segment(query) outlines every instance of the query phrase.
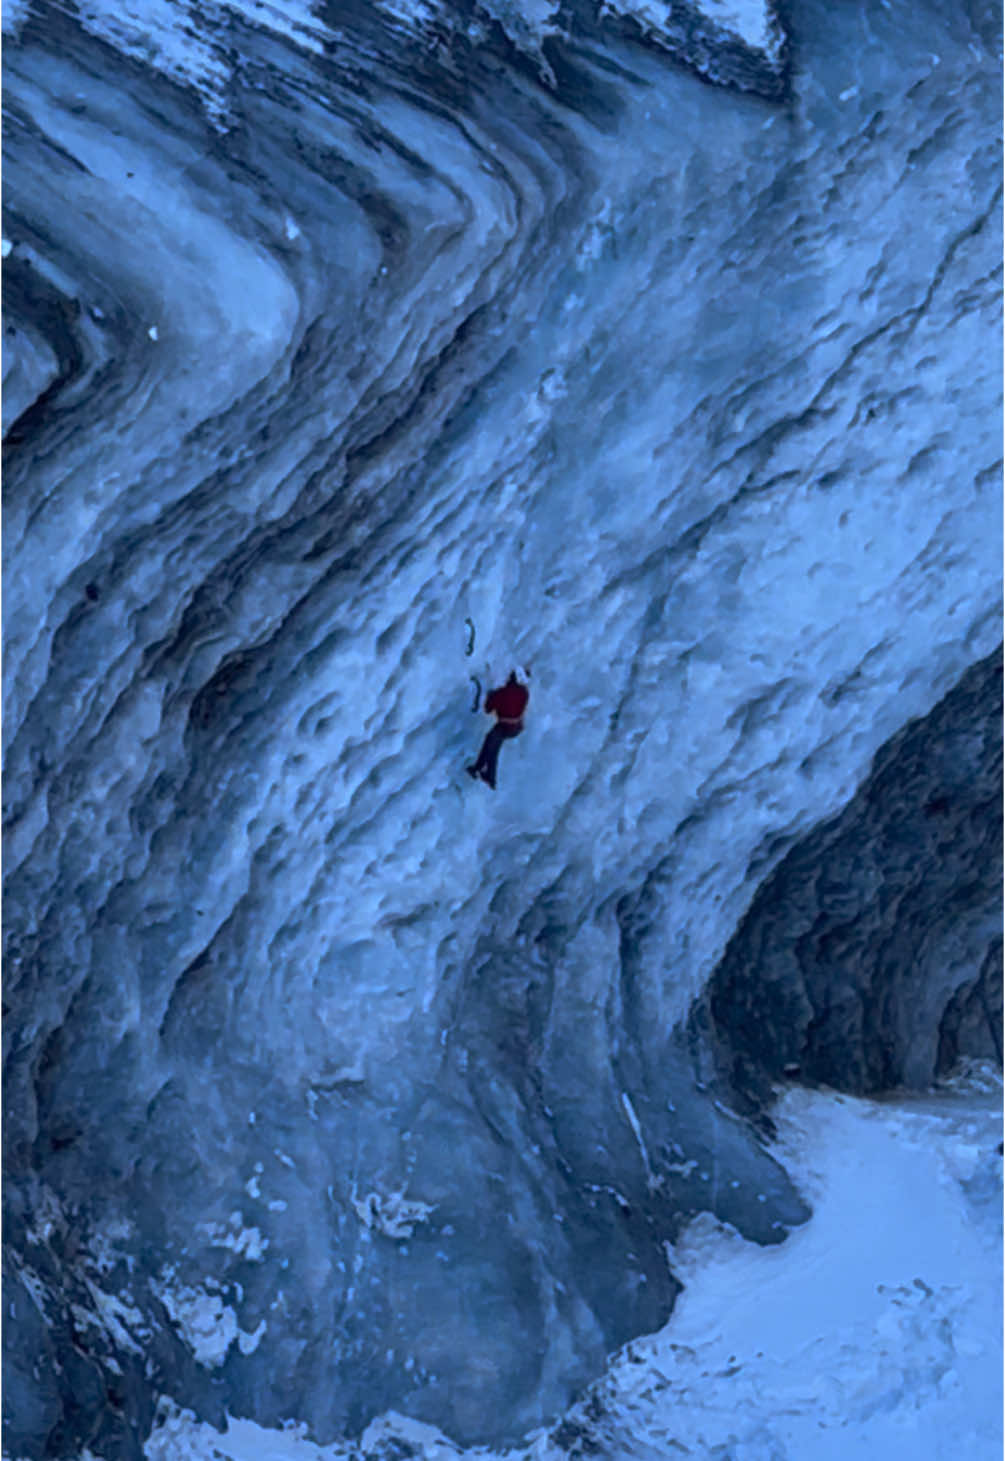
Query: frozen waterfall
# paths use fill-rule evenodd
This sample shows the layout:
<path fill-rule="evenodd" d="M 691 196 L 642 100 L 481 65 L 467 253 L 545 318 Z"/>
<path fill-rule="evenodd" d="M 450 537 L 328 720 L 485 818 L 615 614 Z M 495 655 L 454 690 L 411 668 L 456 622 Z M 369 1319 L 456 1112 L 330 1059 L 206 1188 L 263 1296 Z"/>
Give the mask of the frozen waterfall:
<path fill-rule="evenodd" d="M 709 0 L 700 8 L 631 0 L 429 0 L 356 6 L 318 0 L 84 0 L 72 8 L 21 0 L 5 7 L 4 79 L 5 1419 L 10 1457 L 140 1461 L 155 1421 L 191 1411 L 196 1426 L 303 1424 L 320 1445 L 356 1437 L 388 1410 L 468 1445 L 510 1443 L 567 1412 L 625 1344 L 666 1325 L 706 1223 L 779 1258 L 813 1229 L 816 1195 L 778 1141 L 776 1101 L 928 1090 L 974 1059 L 1001 1063 L 1000 14 L 991 4 L 893 0 Z M 478 702 L 516 666 L 531 689 L 525 732 L 503 747 L 496 793 L 463 775 L 487 727 Z"/>

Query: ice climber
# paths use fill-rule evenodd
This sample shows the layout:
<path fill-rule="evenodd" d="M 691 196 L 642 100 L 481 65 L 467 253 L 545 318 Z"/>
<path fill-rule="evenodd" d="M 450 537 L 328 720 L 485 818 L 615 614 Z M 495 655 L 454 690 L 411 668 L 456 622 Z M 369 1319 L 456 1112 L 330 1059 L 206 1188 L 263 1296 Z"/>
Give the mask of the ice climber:
<path fill-rule="evenodd" d="M 500 748 L 503 741 L 518 736 L 523 729 L 523 715 L 529 700 L 529 691 L 525 685 L 519 682 L 515 671 L 511 671 L 505 686 L 490 690 L 485 701 L 485 711 L 496 715 L 496 723 L 486 736 L 476 762 L 466 768 L 472 778 L 481 779 L 494 790 L 496 785 L 496 768 Z"/>

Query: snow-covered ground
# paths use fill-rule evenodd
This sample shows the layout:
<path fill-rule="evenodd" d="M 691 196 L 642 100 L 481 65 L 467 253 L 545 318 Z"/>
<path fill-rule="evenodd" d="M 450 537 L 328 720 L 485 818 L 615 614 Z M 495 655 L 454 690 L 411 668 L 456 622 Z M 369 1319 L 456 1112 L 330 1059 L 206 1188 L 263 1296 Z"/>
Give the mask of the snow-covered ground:
<path fill-rule="evenodd" d="M 672 1258 L 687 1287 L 664 1330 L 624 1347 L 603 1377 L 563 1420 L 511 1451 L 463 1450 L 434 1430 L 393 1414 L 372 1422 L 359 1444 L 315 1446 L 296 1425 L 279 1432 L 234 1417 L 223 1435 L 166 1401 L 145 1450 L 149 1461 L 340 1461 L 347 1456 L 416 1456 L 428 1461 L 505 1455 L 509 1461 L 555 1461 L 566 1454 L 640 1458 L 689 1456 L 726 1461 L 944 1461 L 993 1461 L 1002 1451 L 1001 1087 L 990 1071 L 975 1069 L 967 1079 L 930 1095 L 876 1102 L 793 1088 L 779 1103 L 777 1151 L 814 1205 L 813 1219 L 778 1248 L 756 1248 L 706 1214 L 694 1220 Z"/>

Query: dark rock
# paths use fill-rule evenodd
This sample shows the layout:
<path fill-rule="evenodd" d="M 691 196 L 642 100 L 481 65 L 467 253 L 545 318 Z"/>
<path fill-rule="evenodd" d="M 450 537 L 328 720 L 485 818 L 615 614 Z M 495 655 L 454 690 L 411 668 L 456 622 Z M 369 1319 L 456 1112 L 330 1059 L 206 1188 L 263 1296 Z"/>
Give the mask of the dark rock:
<path fill-rule="evenodd" d="M 703 997 L 720 1075 L 747 1111 L 761 1112 L 770 1099 L 772 1083 L 784 1076 L 858 1093 L 926 1087 L 963 1055 L 1001 1059 L 1002 983 L 1001 903 L 1002 659 L 1000 650 L 973 667 L 927 717 L 911 722 L 876 755 L 871 774 L 845 810 L 794 847 L 755 896 Z"/>

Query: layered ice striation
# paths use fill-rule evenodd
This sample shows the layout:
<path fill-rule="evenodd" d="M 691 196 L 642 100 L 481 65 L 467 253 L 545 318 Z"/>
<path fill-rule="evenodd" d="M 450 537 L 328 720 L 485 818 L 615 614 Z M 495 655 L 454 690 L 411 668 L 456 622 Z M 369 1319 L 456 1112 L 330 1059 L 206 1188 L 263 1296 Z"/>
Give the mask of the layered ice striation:
<path fill-rule="evenodd" d="M 1000 639 L 998 17 L 980 6 L 804 3 L 778 22 L 765 8 L 664 9 L 660 29 L 637 12 L 324 5 L 107 6 L 92 0 L 77 12 L 14 6 L 4 56 L 6 1077 L 8 1441 L 12 1454 L 138 1456 L 162 1395 L 218 1425 L 227 1411 L 269 1424 L 296 1417 L 321 1440 L 357 1432 L 388 1406 L 469 1442 L 511 1437 L 559 1412 L 626 1339 L 662 1325 L 676 1298 L 672 1242 L 698 1211 L 770 1246 L 810 1209 L 752 1121 L 778 1052 L 747 1020 L 702 1023 L 706 988 L 765 910 L 780 960 L 813 911 L 783 879 L 793 848 L 825 860 L 861 844 L 887 868 L 890 817 L 861 816 L 854 799 L 910 735 L 918 758 L 945 730 L 938 703 L 962 695 L 981 738 L 997 671 L 975 670 Z M 851 978 L 885 1008 L 884 978 L 915 1002 L 892 1079 L 925 1081 L 939 1061 L 987 1050 L 976 1000 L 995 993 L 984 880 L 963 925 L 921 897 L 928 943 L 879 920 L 896 953 L 867 965 L 850 937 Z M 530 675 L 528 726 L 503 752 L 496 795 L 462 774 L 483 730 L 471 699 L 517 664 Z M 811 1077 L 861 1089 L 862 1044 L 837 1020 Z M 978 849 L 995 811 L 983 781 L 969 799 Z M 761 975 L 746 958 L 730 987 L 743 1009 Z M 849 907 L 868 911 L 870 886 L 843 870 Z M 818 962 L 805 986 L 826 1010 L 830 964 Z M 978 756 L 961 780 L 994 777 Z"/>

